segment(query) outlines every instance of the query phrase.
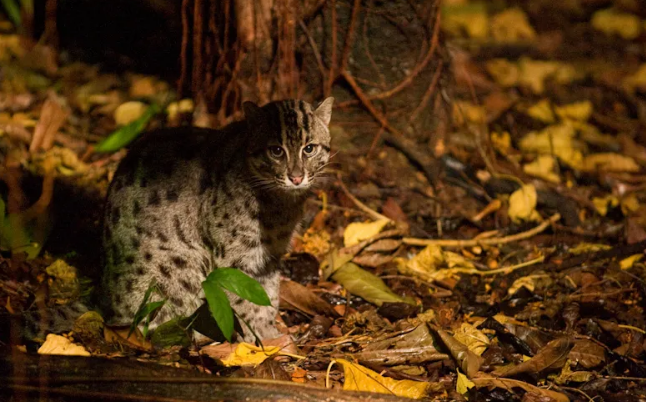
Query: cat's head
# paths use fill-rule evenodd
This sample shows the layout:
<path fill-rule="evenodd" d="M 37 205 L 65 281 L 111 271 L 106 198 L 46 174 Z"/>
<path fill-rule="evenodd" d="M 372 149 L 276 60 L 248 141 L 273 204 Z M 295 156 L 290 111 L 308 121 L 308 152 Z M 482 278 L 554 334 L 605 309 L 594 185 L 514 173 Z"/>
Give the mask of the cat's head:
<path fill-rule="evenodd" d="M 286 191 L 307 189 L 320 180 L 330 156 L 330 134 L 328 130 L 334 99 L 329 96 L 316 109 L 306 102 L 298 100 L 289 100 L 272 102 L 262 107 L 246 101 L 243 106 L 250 133 L 250 142 L 248 152 L 248 164 L 253 175 L 253 184 L 259 188 L 278 188 Z"/>

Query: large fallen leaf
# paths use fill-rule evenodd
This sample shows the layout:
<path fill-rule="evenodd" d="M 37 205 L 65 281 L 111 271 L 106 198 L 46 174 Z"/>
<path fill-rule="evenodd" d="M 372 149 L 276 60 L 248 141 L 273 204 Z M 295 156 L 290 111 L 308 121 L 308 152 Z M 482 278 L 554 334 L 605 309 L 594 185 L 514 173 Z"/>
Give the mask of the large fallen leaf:
<path fill-rule="evenodd" d="M 359 223 L 352 223 L 347 226 L 344 232 L 344 245 L 347 247 L 355 245 L 378 234 L 390 221 L 385 219 L 381 219 L 373 222 Z"/>
<path fill-rule="evenodd" d="M 519 8 L 510 8 L 493 16 L 491 20 L 491 35 L 495 40 L 503 42 L 512 42 L 526 40 L 532 40 L 536 38 L 536 32 L 530 24 L 527 16 L 523 10 Z"/>
<path fill-rule="evenodd" d="M 331 317 L 339 316 L 330 304 L 315 294 L 309 289 L 299 283 L 289 280 L 285 280 L 281 282 L 280 291 L 280 307 L 293 310 L 297 310 L 313 316 L 318 314 Z"/>
<path fill-rule="evenodd" d="M 53 334 L 48 334 L 44 343 L 38 350 L 38 354 L 51 355 L 85 356 L 90 356 L 90 354 L 83 346 L 72 343 L 69 339 L 59 335 Z"/>
<path fill-rule="evenodd" d="M 537 198 L 536 188 L 532 184 L 527 184 L 512 193 L 509 199 L 509 205 L 508 214 L 511 219 L 516 222 L 527 221 L 534 221 L 540 219 L 540 218 L 536 210 Z"/>
<path fill-rule="evenodd" d="M 625 39 L 636 39 L 640 34 L 642 29 L 641 22 L 638 16 L 627 13 L 624 13 L 611 8 L 595 12 L 591 20 L 591 24 L 593 28 L 608 35 L 617 35 Z"/>
<path fill-rule="evenodd" d="M 532 358 L 516 366 L 510 368 L 501 373 L 501 376 L 508 377 L 514 376 L 523 373 L 527 373 L 536 374 L 545 370 L 561 369 L 566 362 L 570 351 L 573 347 L 574 343 L 571 339 L 563 337 L 551 341 L 544 347 Z"/>
<path fill-rule="evenodd" d="M 466 323 L 462 323 L 461 327 L 454 333 L 454 338 L 466 346 L 472 352 L 479 356 L 483 354 L 490 344 L 489 338 L 481 331 L 471 324 Z"/>
<path fill-rule="evenodd" d="M 569 360 L 578 364 L 584 368 L 589 369 L 598 366 L 606 361 L 604 347 L 595 342 L 584 339 L 580 339 L 575 341 L 574 347 L 570 351 L 568 358 Z"/>
<path fill-rule="evenodd" d="M 251 366 L 255 367 L 270 357 L 279 356 L 283 355 L 301 359 L 303 357 L 289 353 L 285 353 L 280 346 L 267 346 L 259 347 L 248 343 L 230 344 L 227 343 L 213 347 L 204 347 L 201 352 L 206 354 L 214 358 L 218 358 L 222 364 L 228 367 L 235 366 Z"/>
<path fill-rule="evenodd" d="M 444 344 L 449 350 L 451 355 L 460 367 L 469 378 L 473 378 L 476 374 L 482 364 L 483 359 L 475 353 L 470 350 L 467 346 L 445 331 L 439 329 L 435 331 Z"/>
<path fill-rule="evenodd" d="M 334 362 L 342 365 L 344 372 L 344 384 L 343 389 L 347 391 L 354 391 L 373 392 L 387 394 L 392 394 L 401 397 L 420 399 L 426 396 L 431 386 L 431 383 L 408 380 L 397 380 L 390 378 L 384 377 L 375 372 L 360 365 L 356 364 L 344 359 L 335 359 Z"/>
<path fill-rule="evenodd" d="M 346 263 L 332 275 L 332 279 L 343 286 L 350 293 L 361 297 L 366 300 L 378 306 L 386 302 L 405 302 L 406 300 L 397 295 L 377 276 L 367 271 L 362 269 L 354 263 Z"/>
<path fill-rule="evenodd" d="M 521 381 L 503 378 L 485 377 L 480 377 L 471 379 L 477 388 L 481 388 L 485 387 L 490 388 L 500 388 L 507 391 L 514 388 L 520 388 L 529 393 L 540 396 L 543 396 L 557 402 L 570 402 L 569 398 L 564 394 L 554 391 L 537 387 Z"/>

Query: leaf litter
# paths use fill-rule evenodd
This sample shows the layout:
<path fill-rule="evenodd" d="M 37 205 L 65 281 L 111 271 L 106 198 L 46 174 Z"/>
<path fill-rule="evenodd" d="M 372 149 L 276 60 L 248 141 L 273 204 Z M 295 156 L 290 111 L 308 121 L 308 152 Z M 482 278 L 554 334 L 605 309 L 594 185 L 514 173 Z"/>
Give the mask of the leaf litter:
<path fill-rule="evenodd" d="M 644 293 L 646 236 L 646 143 L 642 135 L 646 69 L 643 54 L 608 68 L 603 48 L 580 52 L 581 36 L 549 12 L 553 25 L 547 30 L 539 10 L 550 2 L 504 9 L 476 1 L 447 2 L 443 9 L 442 29 L 454 44 L 468 48 L 467 57 L 456 57 L 454 69 L 473 71 L 466 82 L 458 81 L 453 109 L 454 124 L 435 155 L 443 158 L 443 175 L 435 188 L 388 147 L 368 158 L 361 146 L 344 144 L 337 157 L 344 178 L 324 191 L 323 203 L 308 203 L 309 229 L 294 241 L 292 256 L 305 267 L 305 254 L 321 265 L 308 275 L 293 276 L 281 286 L 281 330 L 286 336 L 278 346 L 225 343 L 202 347 L 170 330 L 168 338 L 148 340 L 137 328 L 108 328 L 97 314 L 81 316 L 73 333 L 60 336 L 48 333 L 38 353 L 137 357 L 157 363 L 169 358 L 179 366 L 220 374 L 226 367 L 259 366 L 276 361 L 294 382 L 433 400 L 502 398 L 506 400 L 582 400 L 645 397 Z M 53 65 L 44 57 L 29 56 L 15 35 L 0 35 L 0 63 L 10 63 L 0 90 L 0 140 L 3 152 L 0 178 L 4 184 L 0 201 L 0 299 L 7 314 L 19 315 L 34 303 L 66 303 L 85 295 L 87 284 L 74 267 L 73 249 L 48 249 L 53 186 L 74 184 L 103 195 L 126 145 L 148 127 L 179 123 L 198 109 L 192 99 L 178 99 L 168 85 L 153 77 L 108 75 L 89 65 Z M 570 19 L 573 5 L 589 44 L 613 42 L 623 58 L 644 34 L 643 17 L 625 4 L 612 9 L 575 1 L 562 6 Z M 142 323 L 163 301 L 142 306 Z M 62 77 L 63 91 L 49 91 L 51 80 Z M 36 177 L 36 192 L 25 184 L 26 173 Z M 345 125 L 333 121 L 333 132 L 347 136 Z M 509 101 L 479 104 L 494 94 Z M 614 388 L 597 387 L 595 381 L 613 382 Z M 206 365 L 199 355 L 215 358 L 216 363 Z M 371 134 L 379 128 L 366 124 L 362 129 Z M 484 56 L 483 49 L 499 50 Z"/>

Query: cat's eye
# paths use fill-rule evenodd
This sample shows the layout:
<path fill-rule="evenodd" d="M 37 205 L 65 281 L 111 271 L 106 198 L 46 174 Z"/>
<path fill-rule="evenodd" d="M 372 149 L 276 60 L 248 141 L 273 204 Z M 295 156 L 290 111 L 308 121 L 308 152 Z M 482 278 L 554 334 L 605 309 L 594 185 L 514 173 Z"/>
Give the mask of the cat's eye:
<path fill-rule="evenodd" d="M 270 156 L 271 156 L 275 158 L 281 158 L 284 154 L 284 150 L 282 147 L 278 146 L 272 146 L 268 148 L 268 149 Z"/>
<path fill-rule="evenodd" d="M 303 148 L 303 153 L 307 156 L 313 156 L 316 152 L 318 150 L 318 146 L 314 144 L 310 144 Z"/>

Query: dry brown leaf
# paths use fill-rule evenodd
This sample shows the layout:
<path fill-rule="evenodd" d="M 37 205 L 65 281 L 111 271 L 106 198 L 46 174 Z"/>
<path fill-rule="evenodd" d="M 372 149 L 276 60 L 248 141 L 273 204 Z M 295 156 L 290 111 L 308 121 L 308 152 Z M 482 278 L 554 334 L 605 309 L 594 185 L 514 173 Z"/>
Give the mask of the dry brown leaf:
<path fill-rule="evenodd" d="M 67 338 L 56 334 L 48 334 L 45 342 L 38 350 L 38 354 L 51 355 L 85 356 L 90 356 L 90 354 L 83 346 L 74 344 Z"/>
<path fill-rule="evenodd" d="M 528 372 L 534 374 L 547 370 L 560 369 L 566 362 L 570 351 L 574 345 L 572 339 L 563 337 L 556 339 L 550 342 L 533 357 L 530 359 L 501 373 L 502 376 L 509 377 Z"/>
<path fill-rule="evenodd" d="M 529 393 L 547 397 L 557 402 L 570 402 L 569 398 L 565 395 L 561 393 L 546 389 L 539 388 L 524 382 L 516 380 L 503 378 L 485 377 L 480 377 L 471 379 L 477 388 L 487 387 L 488 388 L 501 388 L 507 390 L 515 388 L 520 388 Z"/>
<path fill-rule="evenodd" d="M 575 340 L 575 343 L 568 356 L 569 360 L 587 369 L 595 367 L 605 362 L 605 349 L 595 342 L 583 339 Z"/>
<path fill-rule="evenodd" d="M 41 114 L 33 135 L 29 150 L 33 153 L 39 150 L 49 150 L 53 144 L 55 136 L 67 119 L 69 112 L 62 107 L 61 102 L 54 93 L 50 93 L 41 110 Z"/>
<path fill-rule="evenodd" d="M 280 307 L 286 309 L 297 310 L 313 316 L 320 314 L 325 316 L 336 317 L 336 312 L 330 304 L 316 295 L 311 290 L 296 282 L 289 280 L 285 280 L 281 282 L 280 291 Z"/>
<path fill-rule="evenodd" d="M 437 330 L 436 332 L 442 341 L 449 350 L 452 356 L 456 361 L 460 367 L 469 378 L 473 378 L 478 371 L 483 361 L 482 358 L 470 350 L 462 343 L 445 331 L 441 330 Z"/>

